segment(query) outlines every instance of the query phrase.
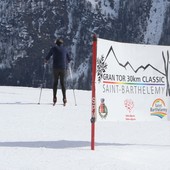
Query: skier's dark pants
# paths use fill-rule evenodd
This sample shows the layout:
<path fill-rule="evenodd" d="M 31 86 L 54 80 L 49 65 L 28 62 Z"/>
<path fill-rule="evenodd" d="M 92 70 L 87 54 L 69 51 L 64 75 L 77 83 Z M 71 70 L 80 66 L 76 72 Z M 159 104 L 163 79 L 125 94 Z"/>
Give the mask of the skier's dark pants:
<path fill-rule="evenodd" d="M 66 99 L 66 94 L 65 81 L 65 77 L 66 73 L 65 69 L 53 69 L 54 82 L 53 83 L 53 97 L 56 98 L 57 90 L 58 83 L 58 79 L 60 79 L 61 89 L 62 89 L 63 99 Z"/>

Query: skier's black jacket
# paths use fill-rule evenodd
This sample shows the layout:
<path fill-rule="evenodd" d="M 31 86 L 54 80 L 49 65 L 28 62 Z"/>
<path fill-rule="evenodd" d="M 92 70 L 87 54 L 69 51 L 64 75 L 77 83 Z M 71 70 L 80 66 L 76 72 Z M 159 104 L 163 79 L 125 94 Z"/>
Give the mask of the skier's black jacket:
<path fill-rule="evenodd" d="M 48 54 L 45 59 L 48 60 L 49 60 L 52 55 L 53 57 L 53 68 L 56 69 L 67 69 L 67 65 L 71 60 L 71 59 L 65 47 L 61 45 L 62 46 L 55 46 L 51 48 Z"/>

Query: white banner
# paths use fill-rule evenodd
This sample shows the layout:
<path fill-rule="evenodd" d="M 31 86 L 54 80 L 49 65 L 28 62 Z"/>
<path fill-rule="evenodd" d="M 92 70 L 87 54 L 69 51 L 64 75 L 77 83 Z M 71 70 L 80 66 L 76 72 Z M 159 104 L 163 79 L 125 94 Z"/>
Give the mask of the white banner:
<path fill-rule="evenodd" d="M 97 41 L 96 74 L 95 80 L 96 104 L 96 108 L 97 120 L 108 121 L 125 121 L 148 120 L 162 120 L 160 121 L 168 120 L 168 113 L 170 109 L 170 71 L 169 67 L 170 61 L 169 57 L 170 46 L 164 46 L 142 45 L 136 44 L 120 43 L 106 40 L 98 38 Z"/>

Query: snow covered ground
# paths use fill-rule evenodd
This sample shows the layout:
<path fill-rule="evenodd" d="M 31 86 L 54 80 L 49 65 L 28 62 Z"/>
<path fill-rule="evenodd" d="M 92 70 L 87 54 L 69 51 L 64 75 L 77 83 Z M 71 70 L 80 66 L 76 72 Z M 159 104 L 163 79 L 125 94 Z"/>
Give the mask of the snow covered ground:
<path fill-rule="evenodd" d="M 0 86 L 0 170 L 79 170 L 77 169 L 86 170 L 170 170 L 170 122 L 166 121 L 162 122 L 96 122 L 96 144 L 95 151 L 90 151 L 91 126 L 90 122 L 91 108 L 91 92 L 75 90 L 77 102 L 77 106 L 75 106 L 73 92 L 72 90 L 67 90 L 68 104 L 65 108 L 61 104 L 61 91 L 58 91 L 58 103 L 53 107 L 51 103 L 52 95 L 52 89 L 43 89 L 42 93 L 41 104 L 37 105 L 40 91 L 40 88 L 12 87 L 8 87 Z"/>

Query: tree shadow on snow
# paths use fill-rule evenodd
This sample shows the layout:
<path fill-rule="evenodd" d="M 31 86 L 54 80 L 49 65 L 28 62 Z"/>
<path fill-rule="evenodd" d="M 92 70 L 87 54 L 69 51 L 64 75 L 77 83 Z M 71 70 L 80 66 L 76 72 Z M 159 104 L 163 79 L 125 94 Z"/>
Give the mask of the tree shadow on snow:
<path fill-rule="evenodd" d="M 32 141 L 14 142 L 0 142 L 0 147 L 19 147 L 36 148 L 44 148 L 59 149 L 72 148 L 89 147 L 91 146 L 91 142 L 85 141 L 74 141 L 60 140 L 58 141 Z M 138 146 L 161 147 L 170 147 L 170 145 L 164 145 L 140 144 L 130 144 L 112 143 L 103 143 L 97 142 L 96 141 L 95 146 Z"/>
<path fill-rule="evenodd" d="M 46 148 L 59 149 L 72 148 L 89 147 L 91 146 L 91 142 L 85 141 L 70 141 L 64 140 L 61 140 L 57 141 L 32 141 L 16 142 L 0 142 L 0 147 L 20 147 L 37 148 Z M 97 142 L 96 144 L 95 142 L 95 146 L 106 146 L 117 145 L 119 144 L 107 143 L 101 143 Z"/>

